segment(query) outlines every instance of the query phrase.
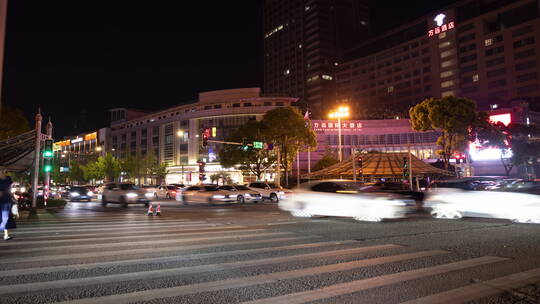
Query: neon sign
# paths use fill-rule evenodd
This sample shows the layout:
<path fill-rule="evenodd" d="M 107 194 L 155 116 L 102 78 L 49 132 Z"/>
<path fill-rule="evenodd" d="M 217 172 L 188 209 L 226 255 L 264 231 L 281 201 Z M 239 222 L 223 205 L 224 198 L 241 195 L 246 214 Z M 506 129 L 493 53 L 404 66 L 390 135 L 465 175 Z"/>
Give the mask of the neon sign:
<path fill-rule="evenodd" d="M 312 121 L 312 126 L 315 132 L 316 131 L 337 131 L 340 126 L 339 126 L 338 122 L 332 121 L 326 121 L 322 120 L 324 121 Z M 362 130 L 363 126 L 364 125 L 360 122 L 356 121 L 342 121 L 341 124 L 341 129 L 344 131 L 357 131 Z"/>
<path fill-rule="evenodd" d="M 442 14 L 438 14 L 434 19 L 435 23 L 436 21 L 437 26 L 442 26 L 444 21 L 444 19 L 446 16 L 447 15 L 440 13 Z"/>
<path fill-rule="evenodd" d="M 510 113 L 506 113 L 504 114 L 491 115 L 490 114 L 489 119 L 491 123 L 497 123 L 499 122 L 507 126 L 512 122 L 511 115 Z"/>
<path fill-rule="evenodd" d="M 431 37 L 435 35 L 437 35 L 448 30 L 454 29 L 455 28 L 454 21 L 452 21 L 446 24 L 442 24 L 442 25 L 428 31 L 428 36 Z"/>

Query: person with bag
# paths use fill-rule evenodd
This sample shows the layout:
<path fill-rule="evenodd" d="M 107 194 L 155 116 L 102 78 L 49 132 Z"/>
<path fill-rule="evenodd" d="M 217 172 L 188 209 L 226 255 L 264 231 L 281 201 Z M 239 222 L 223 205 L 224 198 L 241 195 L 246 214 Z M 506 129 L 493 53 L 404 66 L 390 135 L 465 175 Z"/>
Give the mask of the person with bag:
<path fill-rule="evenodd" d="M 16 224 L 13 217 L 12 208 L 17 216 L 18 214 L 18 210 L 17 205 L 13 203 L 11 188 L 12 180 L 10 176 L 6 176 L 6 168 L 0 166 L 0 208 L 1 216 L 0 231 L 4 231 L 4 240 L 11 240 L 13 237 L 9 236 L 8 229 L 12 229 L 16 228 Z"/>

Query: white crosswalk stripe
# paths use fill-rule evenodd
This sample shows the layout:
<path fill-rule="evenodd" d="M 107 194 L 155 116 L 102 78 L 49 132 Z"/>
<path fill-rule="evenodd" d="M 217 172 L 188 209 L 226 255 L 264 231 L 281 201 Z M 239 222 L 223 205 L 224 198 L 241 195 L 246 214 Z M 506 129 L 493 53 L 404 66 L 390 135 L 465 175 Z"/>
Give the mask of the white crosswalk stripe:
<path fill-rule="evenodd" d="M 274 303 L 304 303 L 348 295 L 376 288 L 392 286 L 416 280 L 423 280 L 486 266 L 494 267 L 510 259 L 496 256 L 481 256 L 459 259 L 452 251 L 418 249 L 391 243 L 368 243 L 356 240 L 331 241 L 309 233 L 282 232 L 277 226 L 298 223 L 294 221 L 278 222 L 255 227 L 210 222 L 206 220 L 165 220 L 157 219 L 153 222 L 136 216 L 121 217 L 95 216 L 83 222 L 66 222 L 50 220 L 46 223 L 28 221 L 20 224 L 16 242 L 0 244 L 0 302 L 11 303 L 27 302 L 35 296 L 44 302 L 89 303 L 125 303 L 150 301 L 158 299 L 173 303 L 176 297 L 189 297 L 220 292 L 231 293 L 238 289 L 260 290 L 281 282 L 294 282 L 304 280 L 322 280 L 320 285 L 306 286 L 301 290 L 280 290 L 277 295 L 263 292 L 240 296 L 237 301 L 251 304 Z M 465 303 L 511 290 L 540 281 L 540 268 L 487 280 L 417 298 L 403 303 Z M 352 277 L 339 282 L 324 281 L 323 277 L 337 273 L 359 273 L 378 266 L 382 270 L 374 276 Z M 167 287 L 139 284 L 134 290 L 117 291 L 120 286 L 141 281 L 164 280 L 178 280 L 179 284 Z M 404 270 L 399 270 L 391 265 L 410 265 Z M 101 286 L 98 293 L 89 298 L 96 286 Z M 52 291 L 64 294 L 56 298 L 51 296 Z"/>

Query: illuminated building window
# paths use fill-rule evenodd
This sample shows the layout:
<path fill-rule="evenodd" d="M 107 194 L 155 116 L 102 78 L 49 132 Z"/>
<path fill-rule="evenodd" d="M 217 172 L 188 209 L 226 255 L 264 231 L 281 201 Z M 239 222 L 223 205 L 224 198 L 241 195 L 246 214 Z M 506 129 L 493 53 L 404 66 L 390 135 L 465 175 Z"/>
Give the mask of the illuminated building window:
<path fill-rule="evenodd" d="M 290 70 L 288 69 L 284 71 L 283 74 L 285 75 L 289 75 L 290 74 Z"/>
<path fill-rule="evenodd" d="M 447 60 L 449 61 L 445 61 L 441 63 L 441 67 L 444 68 L 451 66 L 455 64 L 455 60 Z"/>
<path fill-rule="evenodd" d="M 491 46 L 493 43 L 493 38 L 488 38 L 490 39 L 485 39 L 484 43 L 486 47 L 487 46 Z"/>
<path fill-rule="evenodd" d="M 440 75 L 441 78 L 444 78 L 452 76 L 454 74 L 453 71 L 444 71 L 446 72 L 442 72 Z"/>
<path fill-rule="evenodd" d="M 307 82 L 315 81 L 315 80 L 319 79 L 319 75 L 314 75 L 316 76 L 313 76 L 307 79 Z"/>
<path fill-rule="evenodd" d="M 442 57 L 440 58 L 445 58 L 451 56 L 454 52 L 453 50 L 450 50 L 442 52 L 440 56 Z"/>
<path fill-rule="evenodd" d="M 456 83 L 452 80 L 447 81 L 441 83 L 441 88 L 445 88 L 453 86 Z"/>
<path fill-rule="evenodd" d="M 443 32 L 439 34 L 438 37 L 439 39 L 443 39 L 446 38 L 447 34 L 446 32 Z"/>
<path fill-rule="evenodd" d="M 472 81 L 475 82 L 479 81 L 479 75 L 478 74 L 474 74 L 472 77 Z"/>
<path fill-rule="evenodd" d="M 387 87 L 387 92 L 390 93 L 394 91 L 394 86 L 391 86 Z"/>
<path fill-rule="evenodd" d="M 455 94 L 455 92 L 453 91 L 444 91 L 446 92 L 442 92 L 441 96 L 443 97 L 450 96 L 454 96 Z"/>
<path fill-rule="evenodd" d="M 333 79 L 332 76 L 328 75 L 322 75 L 322 79 L 327 80 L 332 80 Z"/>
<path fill-rule="evenodd" d="M 442 48 L 440 49 L 447 47 L 451 45 L 451 42 L 450 41 L 447 41 L 443 42 L 439 44 L 439 48 Z"/>
<path fill-rule="evenodd" d="M 310 10 L 310 6 L 305 6 L 305 11 L 309 11 Z"/>

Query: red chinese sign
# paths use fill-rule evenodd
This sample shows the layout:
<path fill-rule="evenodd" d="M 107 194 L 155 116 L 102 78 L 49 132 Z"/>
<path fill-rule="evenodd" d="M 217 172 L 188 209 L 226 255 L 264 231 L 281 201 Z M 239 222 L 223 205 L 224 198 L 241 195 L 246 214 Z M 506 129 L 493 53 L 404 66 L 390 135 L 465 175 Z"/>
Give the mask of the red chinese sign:
<path fill-rule="evenodd" d="M 451 22 L 443 24 L 442 25 L 428 31 L 428 36 L 431 37 L 435 35 L 437 35 L 448 30 L 454 29 L 455 27 L 454 21 L 451 21 Z"/>

